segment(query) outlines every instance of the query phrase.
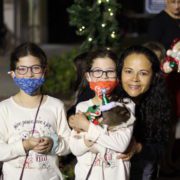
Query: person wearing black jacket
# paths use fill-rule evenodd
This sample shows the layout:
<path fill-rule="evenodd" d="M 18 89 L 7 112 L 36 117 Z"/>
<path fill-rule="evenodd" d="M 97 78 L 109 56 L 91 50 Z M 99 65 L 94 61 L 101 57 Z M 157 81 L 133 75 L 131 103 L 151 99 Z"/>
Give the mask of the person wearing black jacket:
<path fill-rule="evenodd" d="M 163 44 L 167 50 L 169 48 L 173 40 L 180 37 L 180 0 L 165 0 L 165 9 L 155 16 L 150 23 L 148 29 L 148 36 L 149 40 L 153 41 L 157 41 Z"/>

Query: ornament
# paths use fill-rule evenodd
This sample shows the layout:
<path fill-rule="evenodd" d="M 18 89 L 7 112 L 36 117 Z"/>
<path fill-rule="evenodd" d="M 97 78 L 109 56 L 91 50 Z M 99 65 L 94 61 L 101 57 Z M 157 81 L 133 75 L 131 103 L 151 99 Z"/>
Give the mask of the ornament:
<path fill-rule="evenodd" d="M 176 67 L 176 63 L 175 62 L 171 62 L 170 61 L 169 66 L 172 68 Z"/>
<path fill-rule="evenodd" d="M 92 105 L 94 106 L 90 106 L 85 113 L 85 115 L 89 121 L 96 125 L 101 125 L 102 121 L 102 120 L 101 116 L 102 118 L 101 110 L 100 106 L 96 105 Z M 106 95 L 106 89 L 104 88 L 100 91 L 102 91 L 102 105 L 106 105 L 109 104 L 109 100 Z"/>
<path fill-rule="evenodd" d="M 163 65 L 163 67 L 162 67 L 164 72 L 167 73 L 169 73 L 173 71 L 174 70 L 170 67 L 169 62 L 165 62 Z"/>
<path fill-rule="evenodd" d="M 106 89 L 104 88 L 100 91 L 102 91 L 102 105 L 105 105 L 109 103 L 109 100 L 106 95 Z"/>
<path fill-rule="evenodd" d="M 180 70 L 180 38 L 174 40 L 172 45 L 170 50 L 169 48 L 166 53 L 167 55 L 164 62 L 163 61 L 162 69 L 165 73 L 169 73 L 173 71 L 177 71 L 179 74 Z"/>
<path fill-rule="evenodd" d="M 101 115 L 101 111 L 99 106 L 95 105 L 91 106 L 87 109 L 87 110 L 85 114 L 88 120 L 96 125 L 98 125 L 99 124 L 98 119 Z"/>

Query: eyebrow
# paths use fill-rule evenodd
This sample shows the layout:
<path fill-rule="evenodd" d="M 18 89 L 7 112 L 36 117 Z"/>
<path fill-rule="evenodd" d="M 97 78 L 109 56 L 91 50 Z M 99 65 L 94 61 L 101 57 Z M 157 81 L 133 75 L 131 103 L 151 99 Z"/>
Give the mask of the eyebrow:
<path fill-rule="evenodd" d="M 37 66 L 41 66 L 41 64 L 36 64 L 29 66 L 23 65 L 19 65 L 16 67 L 28 67 Z"/>
<path fill-rule="evenodd" d="M 143 71 L 150 72 L 150 71 L 145 69 L 142 69 L 138 71 Z M 135 70 L 133 68 L 125 67 L 123 68 L 126 69 Z"/>
<path fill-rule="evenodd" d="M 116 68 L 111 68 L 103 69 L 99 67 L 95 67 L 91 69 L 92 71 L 92 69 L 95 70 L 104 70 L 102 71 L 109 70 L 116 70 Z"/>

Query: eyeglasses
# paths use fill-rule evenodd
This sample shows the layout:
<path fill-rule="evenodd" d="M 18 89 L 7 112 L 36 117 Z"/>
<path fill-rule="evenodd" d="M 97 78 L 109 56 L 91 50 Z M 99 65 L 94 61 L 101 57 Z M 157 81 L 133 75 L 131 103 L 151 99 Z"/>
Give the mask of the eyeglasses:
<path fill-rule="evenodd" d="M 43 69 L 41 65 L 34 65 L 29 67 L 25 66 L 20 66 L 16 67 L 16 70 L 19 75 L 25 75 L 28 71 L 29 68 L 33 74 L 38 74 L 42 73 Z"/>
<path fill-rule="evenodd" d="M 115 78 L 116 76 L 116 71 L 114 70 L 109 70 L 105 71 L 98 69 L 96 70 L 90 70 L 90 74 L 95 78 L 99 78 L 103 76 L 104 72 L 106 76 L 108 78 Z"/>

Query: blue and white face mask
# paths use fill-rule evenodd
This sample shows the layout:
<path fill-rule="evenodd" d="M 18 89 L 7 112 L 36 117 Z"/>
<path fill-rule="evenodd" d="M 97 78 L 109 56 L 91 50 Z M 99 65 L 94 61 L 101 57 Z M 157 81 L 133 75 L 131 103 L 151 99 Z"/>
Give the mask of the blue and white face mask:
<path fill-rule="evenodd" d="M 40 86 L 42 86 L 45 81 L 45 78 L 44 77 L 38 78 L 20 78 L 14 77 L 13 79 L 16 85 L 27 94 L 32 95 L 38 90 Z"/>

